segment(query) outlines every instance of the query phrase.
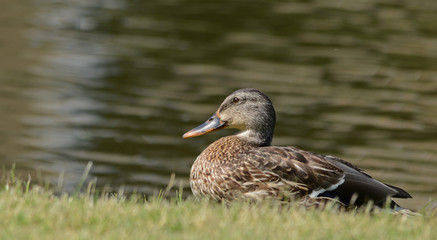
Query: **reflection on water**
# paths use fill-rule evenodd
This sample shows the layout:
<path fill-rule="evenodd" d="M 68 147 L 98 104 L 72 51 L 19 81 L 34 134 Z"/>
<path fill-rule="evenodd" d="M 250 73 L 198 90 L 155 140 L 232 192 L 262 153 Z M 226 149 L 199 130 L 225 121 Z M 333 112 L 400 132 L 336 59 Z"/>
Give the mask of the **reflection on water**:
<path fill-rule="evenodd" d="M 246 87 L 257 87 L 270 95 L 279 114 L 274 145 L 292 145 L 312 151 L 339 156 L 357 164 L 379 179 L 401 187 L 413 194 L 415 199 L 400 202 L 407 207 L 418 208 L 437 196 L 437 124 L 435 118 L 437 114 L 437 18 L 435 1 L 407 1 L 404 5 L 388 0 L 353 1 L 266 2 L 193 3 L 186 1 L 148 1 L 144 3 L 118 0 L 104 1 L 35 1 L 26 4 L 9 3 L 5 6 L 10 14 L 2 15 L 0 23 L 4 33 L 0 38 L 1 87 L 0 92 L 0 135 L 3 140 L 0 156 L 6 167 L 16 163 L 17 172 L 23 176 L 29 175 L 56 183 L 62 174 L 64 180 L 63 191 L 73 192 L 87 163 L 92 160 L 91 178 L 96 177 L 99 186 L 125 187 L 126 191 L 155 193 L 166 186 L 172 173 L 176 173 L 176 184 L 182 183 L 188 193 L 188 177 L 191 164 L 202 149 L 227 131 L 189 140 L 182 140 L 181 135 L 210 116 L 225 96 L 236 89 Z"/>

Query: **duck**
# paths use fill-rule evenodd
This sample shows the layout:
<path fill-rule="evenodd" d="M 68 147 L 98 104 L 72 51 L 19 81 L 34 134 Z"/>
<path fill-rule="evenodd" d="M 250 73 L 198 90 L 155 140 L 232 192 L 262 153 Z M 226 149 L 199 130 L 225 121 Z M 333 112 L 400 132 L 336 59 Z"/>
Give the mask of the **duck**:
<path fill-rule="evenodd" d="M 402 209 L 392 198 L 412 198 L 410 194 L 398 187 L 383 183 L 373 178 L 363 170 L 349 162 L 336 157 L 314 153 L 291 146 L 272 146 L 272 142 L 276 121 L 276 113 L 272 103 L 268 96 L 259 90 L 252 88 L 238 89 L 226 97 L 217 110 L 207 121 L 185 133 L 182 138 L 191 138 L 227 128 L 232 128 L 240 130 L 235 134 L 223 137 L 217 140 L 204 149 L 193 163 L 190 173 L 190 187 L 195 197 L 206 197 L 221 202 L 230 202 L 238 199 L 260 201 L 266 200 L 297 201 L 305 205 L 319 204 L 334 201 L 348 208 L 365 206 L 369 203 L 379 207 L 388 207 L 392 209 Z"/>

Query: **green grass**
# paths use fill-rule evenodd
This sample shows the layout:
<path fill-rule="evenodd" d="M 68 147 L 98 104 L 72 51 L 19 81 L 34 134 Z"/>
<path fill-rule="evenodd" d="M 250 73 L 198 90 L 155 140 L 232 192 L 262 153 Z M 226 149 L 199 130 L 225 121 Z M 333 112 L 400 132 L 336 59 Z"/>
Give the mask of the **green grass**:
<path fill-rule="evenodd" d="M 229 206 L 203 201 L 197 201 L 191 198 L 183 200 L 178 198 L 167 200 L 158 197 L 147 200 L 133 197 L 128 199 L 122 196 L 107 196 L 94 197 L 93 194 L 55 196 L 49 191 L 37 186 L 29 187 L 29 183 L 16 180 L 12 176 L 2 181 L 0 191 L 0 239 L 7 239 L 349 239 L 434 239 L 437 235 L 437 213 L 423 212 L 421 216 L 410 217 L 392 214 L 387 211 L 383 211 L 371 214 L 364 212 L 341 212 L 334 210 L 306 210 L 294 205 L 282 207 L 272 203 L 252 204 L 241 202 Z"/>

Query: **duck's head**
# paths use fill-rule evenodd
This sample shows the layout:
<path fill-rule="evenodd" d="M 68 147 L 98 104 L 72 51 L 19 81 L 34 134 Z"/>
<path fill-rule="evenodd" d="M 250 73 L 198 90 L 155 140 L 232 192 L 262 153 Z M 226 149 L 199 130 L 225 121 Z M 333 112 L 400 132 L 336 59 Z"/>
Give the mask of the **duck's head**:
<path fill-rule="evenodd" d="M 236 135 L 245 139 L 245 140 L 258 145 L 270 145 L 272 140 L 276 117 L 272 103 L 268 97 L 259 90 L 249 88 L 247 89 L 240 89 L 227 96 L 216 112 L 204 123 L 184 134 L 182 138 L 188 138 L 202 135 L 211 132 L 225 128 L 235 128 L 241 130 L 241 133 Z"/>

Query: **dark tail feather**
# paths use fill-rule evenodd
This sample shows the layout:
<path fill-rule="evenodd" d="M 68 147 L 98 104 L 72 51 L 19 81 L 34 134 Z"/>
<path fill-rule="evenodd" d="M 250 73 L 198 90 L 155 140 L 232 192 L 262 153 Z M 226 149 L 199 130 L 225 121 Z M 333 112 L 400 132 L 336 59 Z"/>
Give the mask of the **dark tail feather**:
<path fill-rule="evenodd" d="M 412 196 L 404 190 L 398 187 L 387 184 L 384 184 L 387 186 L 396 190 L 397 192 L 396 194 L 391 197 L 395 198 L 412 198 Z"/>

